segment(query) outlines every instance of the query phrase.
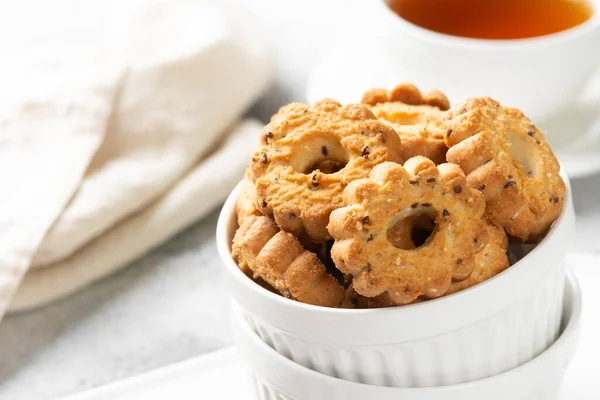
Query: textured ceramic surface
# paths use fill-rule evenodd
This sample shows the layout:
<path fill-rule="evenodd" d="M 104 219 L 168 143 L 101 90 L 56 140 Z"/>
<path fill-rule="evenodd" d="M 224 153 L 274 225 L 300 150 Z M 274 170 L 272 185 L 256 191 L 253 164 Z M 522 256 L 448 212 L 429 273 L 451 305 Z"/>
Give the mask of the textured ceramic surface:
<path fill-rule="evenodd" d="M 558 399 L 559 389 L 566 368 L 575 351 L 579 331 L 581 308 L 581 293 L 573 277 L 570 275 L 564 288 L 564 300 L 561 304 L 564 317 L 562 329 L 558 339 L 546 350 L 529 362 L 501 374 L 464 384 L 416 388 L 399 388 L 368 385 L 331 377 L 304 367 L 284 357 L 261 340 L 247 320 L 239 306 L 234 303 L 232 317 L 233 333 L 241 356 L 249 366 L 255 387 L 257 399 L 264 400 L 310 399 L 315 400 L 337 398 L 349 400 L 372 398 L 383 400 L 393 399 L 414 400 L 479 400 L 483 398 L 487 400 L 549 400 Z"/>
<path fill-rule="evenodd" d="M 564 284 L 564 268 L 560 265 L 531 297 L 515 304 L 502 312 L 476 324 L 445 334 L 409 342 L 373 345 L 355 345 L 331 343 L 302 337 L 282 331 L 250 315 L 245 315 L 248 322 L 263 341 L 286 357 L 306 367 L 330 376 L 346 380 L 374 385 L 400 387 L 424 387 L 462 383 L 489 377 L 514 368 L 534 358 L 548 348 L 558 337 L 562 312 L 562 296 Z"/>

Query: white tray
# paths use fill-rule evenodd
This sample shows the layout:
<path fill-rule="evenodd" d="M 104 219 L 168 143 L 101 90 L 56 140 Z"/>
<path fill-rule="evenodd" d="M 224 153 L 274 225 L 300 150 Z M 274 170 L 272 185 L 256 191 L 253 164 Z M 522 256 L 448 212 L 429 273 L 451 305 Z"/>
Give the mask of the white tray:
<path fill-rule="evenodd" d="M 243 365 L 238 357 L 234 348 L 229 348 L 146 373 L 141 375 L 62 399 L 64 400 L 159 400 L 170 399 L 175 400 L 222 399 L 249 400 L 253 399 L 253 389 Z M 579 348 L 565 378 L 561 395 L 562 400 L 596 400 L 600 398 L 600 367 L 596 364 L 600 351 L 600 321 L 598 317 L 600 310 L 600 255 L 571 255 L 568 259 L 568 264 L 578 278 L 583 294 L 583 303 L 582 334 Z"/>

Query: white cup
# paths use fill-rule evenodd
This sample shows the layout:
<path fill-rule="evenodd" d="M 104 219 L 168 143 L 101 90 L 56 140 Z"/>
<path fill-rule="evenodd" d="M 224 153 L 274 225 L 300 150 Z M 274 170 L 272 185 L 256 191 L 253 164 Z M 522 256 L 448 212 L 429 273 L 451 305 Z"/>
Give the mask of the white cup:
<path fill-rule="evenodd" d="M 231 194 L 222 209 L 217 228 L 217 245 L 232 295 L 262 340 L 283 355 L 304 366 L 330 376 L 373 385 L 403 387 L 424 387 L 455 384 L 485 378 L 514 368 L 536 357 L 554 342 L 559 332 L 564 282 L 563 260 L 574 228 L 574 215 L 569 186 L 563 212 L 540 244 L 522 259 L 502 273 L 478 285 L 452 295 L 412 305 L 384 309 L 354 310 L 319 307 L 294 301 L 267 291 L 242 273 L 231 257 L 230 246 L 236 227 L 235 205 L 240 191 L 239 185 Z"/>
<path fill-rule="evenodd" d="M 361 93 L 373 86 L 389 87 L 401 82 L 413 82 L 423 90 L 438 89 L 444 92 L 454 103 L 470 97 L 489 96 L 508 106 L 520 108 L 531 118 L 537 122 L 554 114 L 570 103 L 582 89 L 600 63 L 600 0 L 590 0 L 596 8 L 593 16 L 585 22 L 568 30 L 539 37 L 510 40 L 489 40 L 458 37 L 427 30 L 404 20 L 388 7 L 385 0 L 370 2 L 372 8 L 364 23 L 372 27 L 362 33 L 366 43 L 357 44 L 334 51 L 324 63 L 313 72 L 307 91 L 308 100 L 312 102 L 322 97 L 332 97 L 343 102 L 355 102 L 360 100 Z"/>
<path fill-rule="evenodd" d="M 593 16 L 582 24 L 558 33 L 532 38 L 512 40 L 483 40 L 446 35 L 419 27 L 401 18 L 389 8 L 384 0 L 376 2 L 381 10 L 381 39 L 393 55 L 400 69 L 407 72 L 409 80 L 414 80 L 427 89 L 438 87 L 447 93 L 451 99 L 460 99 L 475 96 L 489 96 L 505 104 L 522 109 L 530 118 L 537 120 L 550 116 L 568 104 L 581 89 L 597 67 L 600 60 L 600 0 L 593 0 L 595 8 Z"/>
<path fill-rule="evenodd" d="M 562 331 L 556 341 L 545 351 L 533 359 L 518 367 L 488 378 L 463 384 L 445 386 L 414 388 L 402 388 L 368 385 L 330 377 L 300 365 L 279 354 L 265 343 L 253 329 L 250 322 L 239 305 L 233 303 L 232 322 L 233 335 L 241 357 L 248 364 L 258 400 L 326 400 L 333 399 L 356 400 L 372 399 L 385 400 L 504 400 L 508 399 L 533 400 L 556 400 L 559 396 L 561 383 L 567 366 L 575 352 L 580 328 L 581 307 L 581 292 L 573 276 L 569 273 L 564 290 L 564 301 L 562 307 L 564 317 Z"/>

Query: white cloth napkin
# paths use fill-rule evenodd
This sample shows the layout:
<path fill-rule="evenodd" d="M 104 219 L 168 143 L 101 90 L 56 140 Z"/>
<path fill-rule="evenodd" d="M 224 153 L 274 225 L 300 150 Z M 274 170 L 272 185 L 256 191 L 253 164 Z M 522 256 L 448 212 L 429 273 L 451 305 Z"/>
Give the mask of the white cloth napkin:
<path fill-rule="evenodd" d="M 254 99 L 267 87 L 271 69 L 267 51 L 254 26 L 228 3 L 205 0 L 175 1 L 91 1 L 83 8 L 77 1 L 61 1 L 52 23 L 26 27 L 39 33 L 25 37 L 34 51 L 10 61 L 10 72 L 26 71 L 18 81 L 2 75 L 10 83 L 0 96 L 0 276 L 0 317 L 21 282 L 10 310 L 24 310 L 65 295 L 113 271 L 202 216 L 225 197 L 240 176 L 257 139 L 258 122 L 247 121 L 238 126 L 229 138 L 227 133 Z M 17 54 L 20 47 L 9 41 L 4 46 Z M 47 50 L 54 43 L 53 53 Z"/>
<path fill-rule="evenodd" d="M 70 257 L 49 267 L 31 270 L 25 276 L 11 302 L 8 311 L 13 312 L 28 310 L 71 293 L 115 271 L 141 254 L 167 239 L 207 213 L 225 198 L 243 175 L 245 164 L 257 143 L 257 137 L 262 125 L 259 121 L 248 119 L 239 124 L 220 147 L 211 155 L 196 165 L 165 194 L 146 208 L 121 221 Z"/>

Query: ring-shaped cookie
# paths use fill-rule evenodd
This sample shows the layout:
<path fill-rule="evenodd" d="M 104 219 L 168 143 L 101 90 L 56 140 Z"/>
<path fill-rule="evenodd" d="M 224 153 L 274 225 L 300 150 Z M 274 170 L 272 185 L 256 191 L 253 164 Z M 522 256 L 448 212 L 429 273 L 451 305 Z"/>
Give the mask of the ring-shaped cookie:
<path fill-rule="evenodd" d="M 331 211 L 342 206 L 342 192 L 348 183 L 367 176 L 374 166 L 385 161 L 402 161 L 400 154 L 400 139 L 393 129 L 377 120 L 365 106 L 356 104 L 343 106 L 334 100 L 327 99 L 316 103 L 312 106 L 296 103 L 283 107 L 264 129 L 261 135 L 261 147 L 255 154 L 251 161 L 252 176 L 256 192 L 256 206 L 265 215 L 272 215 L 279 227 L 300 237 L 304 232 L 312 239 L 318 241 L 330 240 L 330 236 L 326 229 Z"/>
<path fill-rule="evenodd" d="M 445 95 L 438 91 L 433 91 L 423 96 L 415 85 L 405 83 L 397 86 L 389 92 L 384 89 L 373 89 L 363 94 L 362 103 L 369 105 L 371 110 L 376 117 L 383 122 L 391 125 L 401 138 L 402 145 L 401 155 L 405 160 L 418 155 L 426 156 L 437 164 L 444 163 L 447 147 L 444 141 L 444 135 L 446 131 L 443 121 L 445 114 L 450 105 L 449 101 Z"/>
<path fill-rule="evenodd" d="M 467 186 L 464 174 L 457 165 L 449 164 L 436 165 L 426 157 L 414 157 L 403 165 L 387 162 L 379 165 L 372 170 L 369 178 L 352 182 L 344 191 L 344 202 L 348 205 L 332 212 L 328 228 L 335 241 L 331 253 L 337 269 L 353 275 L 353 287 L 361 296 L 374 297 L 385 293 L 393 304 L 409 304 L 421 296 L 432 299 L 446 294 L 452 280 L 465 280 L 473 271 L 482 217 L 485 209 L 485 202 L 481 193 Z M 431 233 L 426 239 L 418 234 L 429 224 Z"/>
<path fill-rule="evenodd" d="M 232 256 L 242 271 L 252 271 L 248 275 L 262 279 L 284 296 L 299 301 L 310 304 L 331 307 L 337 307 L 344 306 L 345 294 L 345 289 L 337 282 L 335 278 L 327 273 L 326 268 L 316 255 L 303 247 L 295 236 L 278 228 L 272 218 L 265 216 L 248 216 L 236 232 L 232 244 Z"/>
<path fill-rule="evenodd" d="M 465 171 L 469 185 L 483 192 L 487 202 L 486 214 L 491 221 L 502 227 L 511 235 L 524 240 L 534 240 L 543 234 L 562 211 L 564 197 L 566 190 L 565 184 L 559 173 L 560 167 L 556 158 L 541 131 L 518 109 L 503 107 L 493 99 L 485 97 L 471 99 L 449 110 L 445 140 L 448 147 L 447 160 L 458 165 Z"/>

